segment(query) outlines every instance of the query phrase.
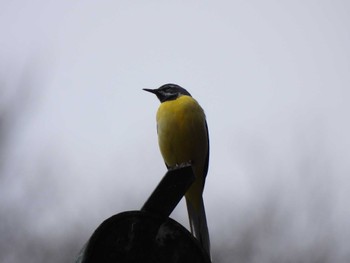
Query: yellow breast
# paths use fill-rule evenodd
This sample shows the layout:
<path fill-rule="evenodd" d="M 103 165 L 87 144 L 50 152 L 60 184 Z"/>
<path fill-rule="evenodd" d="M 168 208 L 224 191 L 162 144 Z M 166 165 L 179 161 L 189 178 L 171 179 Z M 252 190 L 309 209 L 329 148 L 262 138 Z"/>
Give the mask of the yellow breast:
<path fill-rule="evenodd" d="M 182 163 L 191 161 L 194 168 L 196 177 L 203 174 L 203 169 L 208 151 L 208 142 L 205 117 L 204 111 L 197 102 L 196 100 L 189 96 L 184 95 L 174 100 L 163 102 L 160 106 L 157 113 L 157 124 L 158 138 L 160 149 L 166 164 L 171 167 Z"/>

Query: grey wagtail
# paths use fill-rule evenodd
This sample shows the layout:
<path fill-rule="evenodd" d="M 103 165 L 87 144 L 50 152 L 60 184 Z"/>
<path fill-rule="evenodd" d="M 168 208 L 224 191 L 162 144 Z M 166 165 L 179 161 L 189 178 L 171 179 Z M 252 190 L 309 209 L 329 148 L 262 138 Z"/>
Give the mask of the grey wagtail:
<path fill-rule="evenodd" d="M 190 225 L 192 234 L 198 239 L 202 246 L 210 257 L 210 243 L 205 211 L 202 194 L 208 169 L 209 153 L 209 140 L 208 131 L 205 114 L 202 108 L 186 89 L 174 84 L 166 84 L 157 89 L 143 89 L 156 95 L 161 103 L 156 115 L 157 125 L 158 141 L 161 153 L 168 169 L 170 169 L 184 163 L 191 163 L 195 177 L 195 181 L 185 195 L 189 218 Z"/>

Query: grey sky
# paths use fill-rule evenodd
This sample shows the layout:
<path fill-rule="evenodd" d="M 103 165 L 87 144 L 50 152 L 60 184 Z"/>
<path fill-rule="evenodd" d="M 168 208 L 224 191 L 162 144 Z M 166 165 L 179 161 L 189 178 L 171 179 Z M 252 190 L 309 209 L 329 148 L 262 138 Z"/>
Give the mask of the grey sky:
<path fill-rule="evenodd" d="M 0 217 L 4 217 L 0 236 L 17 236 L 15 224 L 20 224 L 29 242 L 57 244 L 64 241 L 68 233 L 75 233 L 74 249 L 82 245 L 101 221 L 115 213 L 139 208 L 166 171 L 158 149 L 155 125 L 155 115 L 159 102 L 149 94 L 143 93 L 142 88 L 156 88 L 168 82 L 177 83 L 190 91 L 206 110 L 211 140 L 211 158 L 205 193 L 205 198 L 214 256 L 224 262 L 239 250 L 242 239 L 252 230 L 256 249 L 245 262 L 271 262 L 272 258 L 287 261 L 293 253 L 304 255 L 305 251 L 323 251 L 328 247 L 326 262 L 348 262 L 350 255 L 348 247 L 350 211 L 347 204 L 350 188 L 349 94 L 350 90 L 350 3 L 346 1 L 188 1 L 184 2 L 138 1 L 3 1 L 0 5 L 0 69 L 1 85 L 0 112 L 10 105 L 18 86 L 28 91 L 24 108 L 12 123 L 3 151 L 0 184 Z M 24 244 L 13 237 L 13 252 L 0 243 L 3 262 L 18 262 Z M 175 219 L 187 225 L 186 211 L 183 202 L 172 215 Z M 255 227 L 266 218 L 267 223 L 254 232 Z M 41 260 L 42 255 L 33 255 L 33 263 Z M 327 246 L 331 239 L 337 245 L 332 248 Z M 59 263 L 61 258 L 51 251 Z"/>

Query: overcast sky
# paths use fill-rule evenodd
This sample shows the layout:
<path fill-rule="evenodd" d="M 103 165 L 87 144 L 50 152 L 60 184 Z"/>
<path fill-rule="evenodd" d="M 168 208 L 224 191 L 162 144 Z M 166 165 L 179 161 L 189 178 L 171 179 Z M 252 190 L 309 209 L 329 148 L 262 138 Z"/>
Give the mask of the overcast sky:
<path fill-rule="evenodd" d="M 0 227 L 0 261 L 8 263 L 26 259 L 30 262 L 63 262 L 73 257 L 99 224 L 114 213 L 140 208 L 166 171 L 157 143 L 155 116 L 159 103 L 155 97 L 144 92 L 142 88 L 155 88 L 170 82 L 183 86 L 197 99 L 206 112 L 211 142 L 210 165 L 204 193 L 214 259 L 221 262 L 232 262 L 230 258 L 253 262 L 294 262 L 296 254 L 304 262 L 349 262 L 350 222 L 349 196 L 350 186 L 350 121 L 350 2 L 346 1 L 142 1 L 38 1 L 1 1 L 0 6 L 0 104 L 1 122 Z M 188 226 L 185 206 L 182 202 L 171 217 Z M 253 247 L 245 254 L 241 251 Z"/>

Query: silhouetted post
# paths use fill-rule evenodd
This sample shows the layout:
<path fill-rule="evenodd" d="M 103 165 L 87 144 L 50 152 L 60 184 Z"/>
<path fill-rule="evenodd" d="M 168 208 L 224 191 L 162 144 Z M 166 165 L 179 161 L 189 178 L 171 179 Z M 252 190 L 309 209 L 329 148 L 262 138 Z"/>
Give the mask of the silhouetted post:
<path fill-rule="evenodd" d="M 195 180 L 191 165 L 184 165 L 174 169 L 169 170 L 160 182 L 143 206 L 141 210 L 144 211 L 160 215 L 161 216 L 168 217 L 172 212 Z"/>
<path fill-rule="evenodd" d="M 168 171 L 159 184 L 145 203 L 140 211 L 130 211 L 121 213 L 113 216 L 104 221 L 95 231 L 78 256 L 77 263 L 129 263 L 133 262 L 172 263 L 210 263 L 209 257 L 191 233 L 178 223 L 168 217 L 191 185 L 195 179 L 190 165 L 183 165 Z"/>

